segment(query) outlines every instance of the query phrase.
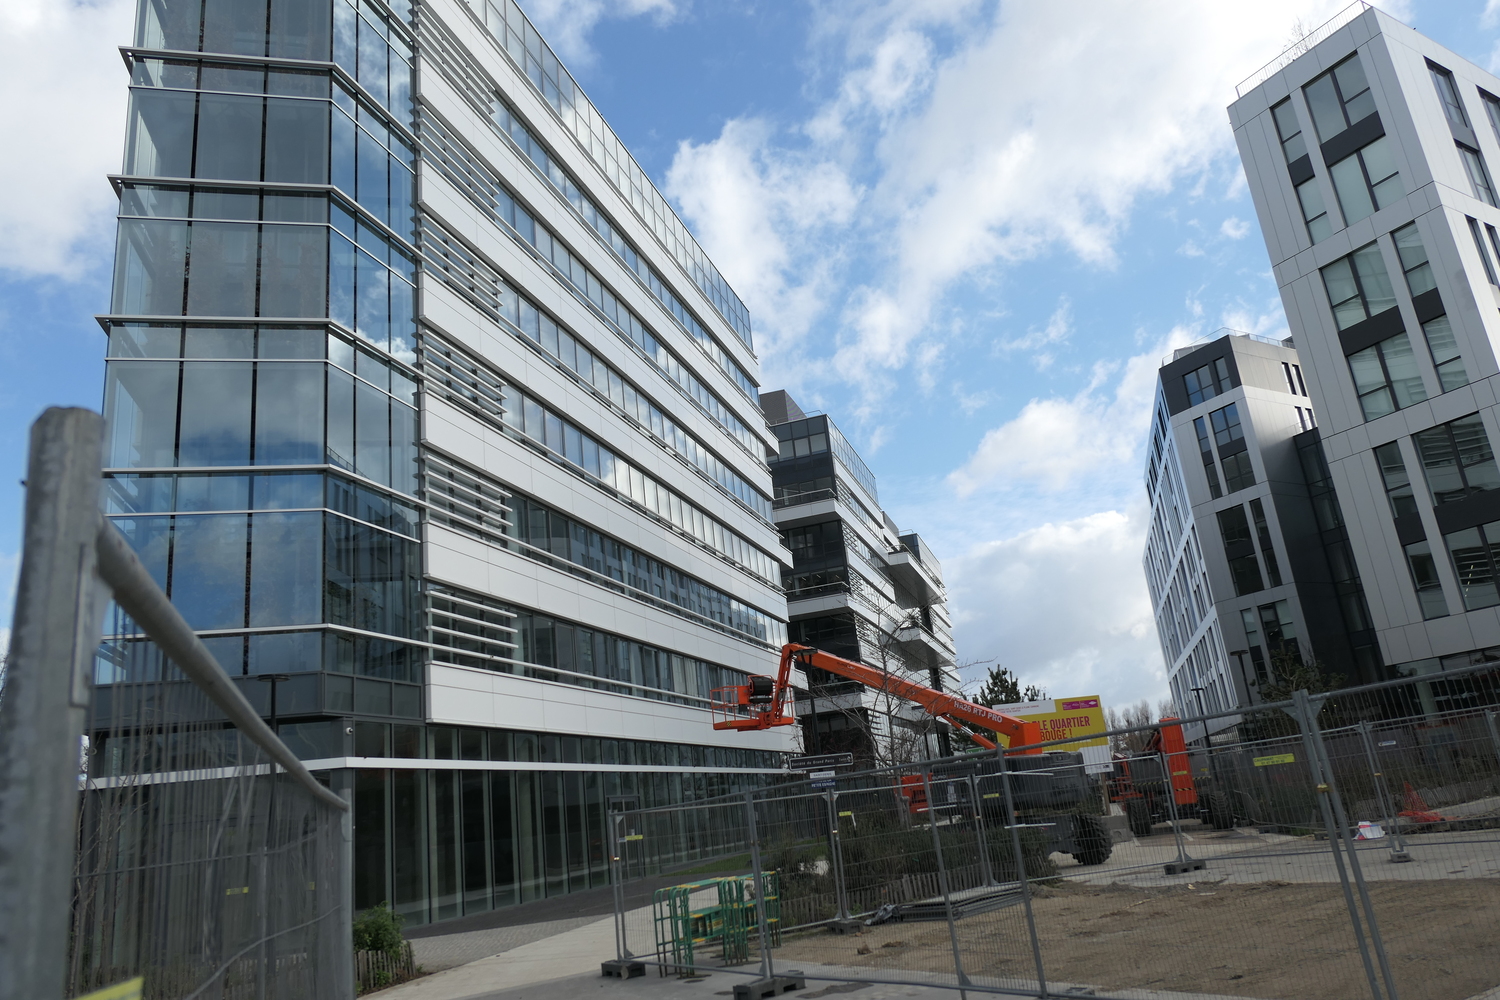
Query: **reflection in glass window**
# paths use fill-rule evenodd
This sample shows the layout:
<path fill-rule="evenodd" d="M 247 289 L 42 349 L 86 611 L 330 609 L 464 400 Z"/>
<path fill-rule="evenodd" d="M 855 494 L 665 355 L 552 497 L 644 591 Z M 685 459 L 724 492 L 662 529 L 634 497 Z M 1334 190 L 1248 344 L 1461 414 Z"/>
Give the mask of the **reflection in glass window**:
<path fill-rule="evenodd" d="M 1374 448 L 1373 453 L 1381 472 L 1393 516 L 1397 518 L 1416 514 L 1418 509 L 1410 478 L 1402 458 L 1399 445 L 1394 441 Z"/>
<path fill-rule="evenodd" d="M 1445 314 L 1421 325 L 1444 393 L 1465 384 L 1469 381 L 1449 319 Z"/>
<path fill-rule="evenodd" d="M 1454 566 L 1466 612 L 1500 604 L 1500 597 L 1496 585 L 1496 547 L 1500 545 L 1500 522 L 1493 522 L 1481 526 L 1451 533 L 1443 537 Z"/>
<path fill-rule="evenodd" d="M 1397 168 L 1392 146 L 1385 136 L 1378 139 L 1329 167 L 1329 173 L 1347 225 L 1356 222 L 1393 203 L 1405 194 L 1404 185 Z"/>
<path fill-rule="evenodd" d="M 1222 357 L 1215 359 L 1210 363 L 1184 375 L 1184 383 L 1190 405 L 1194 405 L 1224 392 L 1233 387 L 1226 359 Z"/>
<path fill-rule="evenodd" d="M 1371 243 L 1321 269 L 1323 279 L 1337 328 L 1344 330 L 1368 318 L 1396 306 L 1395 294 L 1378 243 Z"/>
<path fill-rule="evenodd" d="M 1232 404 L 1210 413 L 1210 418 L 1216 443 L 1220 449 L 1234 442 L 1243 439 L 1243 431 L 1236 404 Z"/>
<path fill-rule="evenodd" d="M 1428 257 L 1415 222 L 1399 228 L 1392 234 L 1394 242 L 1405 276 L 1410 293 L 1414 298 L 1436 287 L 1435 281 Z"/>
<path fill-rule="evenodd" d="M 1412 437 L 1422 461 L 1427 483 L 1435 503 L 1439 505 L 1463 499 L 1473 493 L 1500 488 L 1500 472 L 1479 414 L 1472 415 L 1418 433 Z"/>
<path fill-rule="evenodd" d="M 1404 546 L 1404 550 L 1424 621 L 1446 616 L 1449 612 L 1429 543 L 1424 540 Z"/>
<path fill-rule="evenodd" d="M 1195 418 L 1193 422 L 1200 449 L 1201 456 L 1209 486 L 1211 497 L 1216 499 L 1222 496 L 1222 490 L 1216 468 L 1214 454 L 1205 418 Z"/>
<path fill-rule="evenodd" d="M 1282 586 L 1282 579 L 1263 503 L 1260 498 L 1254 498 L 1248 503 L 1256 531 L 1257 543 L 1265 562 L 1267 575 L 1271 586 Z"/>
<path fill-rule="evenodd" d="M 1287 163 L 1291 163 L 1307 154 L 1307 148 L 1297 116 L 1289 98 L 1272 108 L 1272 112 Z"/>
<path fill-rule="evenodd" d="M 1310 240 L 1316 244 L 1333 233 L 1333 225 L 1328 213 L 1319 180 L 1315 177 L 1295 187 Z"/>
<path fill-rule="evenodd" d="M 1498 205 L 1495 190 L 1481 155 L 1478 151 L 1459 142 L 1456 146 L 1470 182 L 1474 197 L 1493 207 Z"/>
<path fill-rule="evenodd" d="M 1489 93 L 1481 90 L 1480 95 L 1486 114 L 1498 141 L 1500 141 L 1500 99 Z"/>
<path fill-rule="evenodd" d="M 1365 419 L 1372 420 L 1426 399 L 1427 393 L 1407 335 L 1400 333 L 1377 344 L 1348 356 L 1348 362 Z"/>
<path fill-rule="evenodd" d="M 1453 75 L 1449 70 L 1428 61 L 1427 65 L 1445 114 L 1449 122 L 1461 128 L 1467 128 L 1469 123 L 1461 101 Z"/>
<path fill-rule="evenodd" d="M 1495 267 L 1491 260 L 1480 233 L 1479 223 L 1472 217 L 1467 217 L 1467 222 L 1476 251 L 1481 261 L 1482 266 L 1490 285 L 1500 286 L 1500 281 L 1497 277 Z"/>
<path fill-rule="evenodd" d="M 1221 459 L 1221 463 L 1224 473 L 1226 490 L 1231 493 L 1247 488 L 1255 483 L 1253 467 L 1248 451 L 1242 451 Z"/>
<path fill-rule="evenodd" d="M 1333 69 L 1314 80 L 1303 89 L 1320 139 L 1325 143 L 1348 127 L 1375 112 L 1375 105 L 1358 54 L 1354 54 Z"/>

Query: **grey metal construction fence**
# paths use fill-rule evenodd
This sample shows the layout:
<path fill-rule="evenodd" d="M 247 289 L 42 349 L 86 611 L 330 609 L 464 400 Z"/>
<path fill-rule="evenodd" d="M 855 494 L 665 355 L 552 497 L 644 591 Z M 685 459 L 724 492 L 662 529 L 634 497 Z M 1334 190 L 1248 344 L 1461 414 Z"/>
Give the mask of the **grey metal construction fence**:
<path fill-rule="evenodd" d="M 803 981 L 906 983 L 973 993 L 1042 997 L 1086 990 L 1102 998 L 1142 990 L 1206 996 L 1364 1000 L 1467 1000 L 1500 986 L 1500 728 L 1500 662 L 1290 700 L 1234 715 L 1184 719 L 1189 734 L 1211 721 L 1220 734 L 1180 756 L 1165 757 L 1150 744 L 1154 726 L 1110 733 L 1122 758 L 1108 774 L 1090 775 L 1080 756 L 1040 745 L 1035 755 L 980 754 L 840 775 L 831 790 L 791 775 L 775 787 L 701 804 L 613 813 L 611 842 L 616 874 L 616 971 L 723 976 L 751 997 Z"/>
<path fill-rule="evenodd" d="M 86 409 L 51 409 L 32 427 L 23 554 L 0 729 L 0 1000 L 48 1000 L 139 979 L 145 998 L 277 1000 L 353 997 L 347 804 L 315 779 L 260 718 L 151 579 L 123 538 L 99 513 L 102 418 Z M 112 616 L 111 644 L 99 645 L 104 616 Z"/>

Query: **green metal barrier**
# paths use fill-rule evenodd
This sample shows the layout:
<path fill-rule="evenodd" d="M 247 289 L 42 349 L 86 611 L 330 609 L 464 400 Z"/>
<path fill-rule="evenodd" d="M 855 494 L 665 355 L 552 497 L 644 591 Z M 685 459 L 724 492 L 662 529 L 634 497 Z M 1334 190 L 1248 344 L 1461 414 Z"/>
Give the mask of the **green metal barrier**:
<path fill-rule="evenodd" d="M 730 966 L 750 961 L 750 935 L 756 928 L 755 878 L 753 874 L 711 878 L 660 889 L 653 894 L 653 921 L 656 955 L 660 974 L 664 976 L 671 972 L 687 977 L 695 973 L 700 947 L 718 943 L 723 966 Z M 772 947 L 780 943 L 780 911 L 779 880 L 776 872 L 762 872 L 761 882 L 765 889 L 765 909 L 769 939 Z"/>

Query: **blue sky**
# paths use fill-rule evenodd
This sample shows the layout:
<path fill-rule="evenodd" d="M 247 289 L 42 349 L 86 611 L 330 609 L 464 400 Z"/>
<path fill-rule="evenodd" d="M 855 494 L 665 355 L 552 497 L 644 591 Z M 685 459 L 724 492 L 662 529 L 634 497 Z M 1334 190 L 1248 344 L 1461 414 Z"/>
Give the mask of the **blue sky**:
<path fill-rule="evenodd" d="M 997 3 L 992 0 L 535 0 L 523 3 L 596 104 L 682 214 L 751 309 L 766 388 L 789 388 L 805 408 L 827 410 L 861 449 L 880 480 L 882 501 L 902 528 L 921 532 L 944 561 L 962 661 L 1000 662 L 1058 695 L 1102 692 L 1112 704 L 1164 695 L 1165 677 L 1139 562 L 1143 541 L 1142 445 L 1160 356 L 1223 326 L 1275 335 L 1286 326 L 1224 113 L 1238 82 L 1342 3 Z M 46 404 L 99 405 L 104 340 L 91 316 L 106 309 L 114 201 L 103 175 L 119 166 L 126 77 L 114 47 L 127 42 L 133 3 L 11 0 L 0 11 L 13 56 L 0 70 L 0 91 L 29 97 L 0 107 L 5 132 L 25 151 L 0 166 L 0 365 L 0 598 L 9 608 L 18 548 L 26 426 Z M 1385 8 L 1481 66 L 1500 56 L 1500 0 L 1434 3 L 1411 0 Z"/>

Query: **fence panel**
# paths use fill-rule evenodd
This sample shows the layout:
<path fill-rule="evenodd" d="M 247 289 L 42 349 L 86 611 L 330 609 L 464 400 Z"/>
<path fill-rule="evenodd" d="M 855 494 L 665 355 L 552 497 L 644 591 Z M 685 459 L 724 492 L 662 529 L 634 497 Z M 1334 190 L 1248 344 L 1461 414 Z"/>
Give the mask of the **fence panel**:
<path fill-rule="evenodd" d="M 772 970 L 813 980 L 921 984 L 979 993 L 1057 995 L 1079 986 L 1103 998 L 1144 990 L 1200 995 L 1327 1000 L 1464 1000 L 1500 985 L 1500 962 L 1491 943 L 1500 908 L 1500 718 L 1484 710 L 1496 697 L 1446 711 L 1412 680 L 1368 692 L 1314 697 L 1237 714 L 1209 746 L 1173 747 L 1156 726 L 1120 731 L 1112 771 L 1092 775 L 1079 755 L 1047 749 L 1032 754 L 967 756 L 839 776 L 832 790 L 793 778 L 753 794 Z M 662 950 L 649 959 L 664 974 L 762 976 L 756 926 L 737 950 L 712 936 L 721 880 L 754 891 L 749 823 L 719 822 L 737 831 L 713 861 L 652 868 L 653 891 L 668 896 L 679 883 L 681 926 L 700 931 L 690 963 Z M 732 813 L 744 807 L 739 798 L 676 809 Z M 1450 676 L 1442 692 L 1482 688 L 1477 668 L 1466 686 Z M 679 847 L 655 843 L 653 857 L 676 858 Z M 620 823 L 649 826 L 650 816 L 621 814 Z M 650 922 L 626 905 L 621 921 Z M 751 919 L 750 895 L 739 895 L 744 919 Z"/>

